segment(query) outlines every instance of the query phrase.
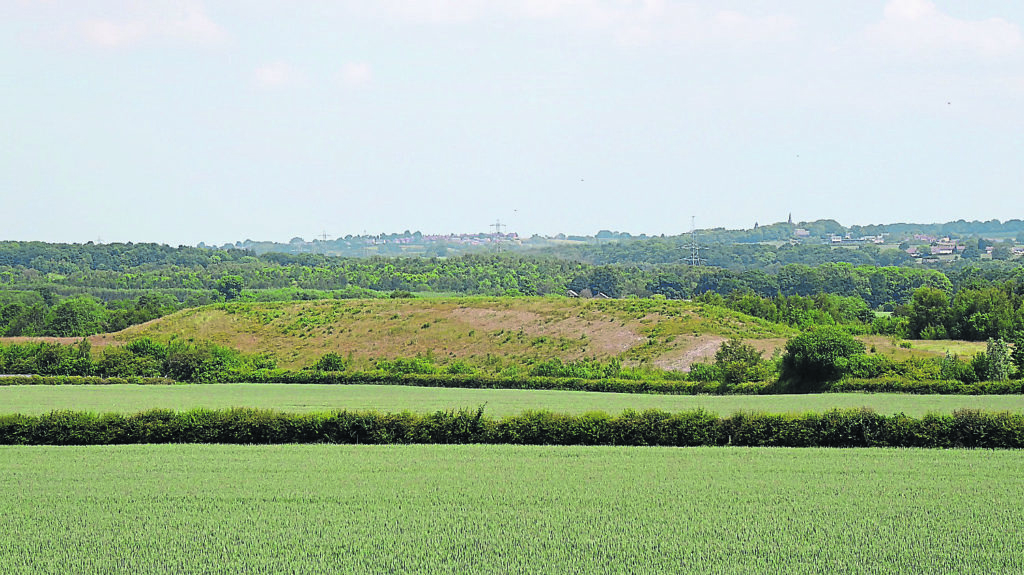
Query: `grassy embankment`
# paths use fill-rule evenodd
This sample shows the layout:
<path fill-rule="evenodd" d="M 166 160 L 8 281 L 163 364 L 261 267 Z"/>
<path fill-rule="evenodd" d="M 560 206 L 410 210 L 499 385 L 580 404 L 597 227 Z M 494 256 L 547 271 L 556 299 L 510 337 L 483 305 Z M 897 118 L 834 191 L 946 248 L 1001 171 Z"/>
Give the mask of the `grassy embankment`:
<path fill-rule="evenodd" d="M 557 357 L 565 361 L 585 358 L 618 359 L 626 365 L 644 364 L 666 369 L 684 369 L 694 361 L 711 359 L 721 342 L 732 336 L 750 340 L 769 353 L 783 346 L 786 339 L 796 333 L 793 329 L 716 307 L 679 301 L 635 300 L 577 300 L 562 298 L 458 298 L 454 299 L 342 300 L 303 302 L 222 304 L 187 310 L 117 333 L 93 338 L 98 347 L 145 336 L 164 342 L 174 337 L 213 342 L 248 352 L 269 352 L 283 368 L 300 368 L 310 365 L 325 352 L 334 351 L 353 358 L 356 368 L 366 368 L 373 359 L 431 354 L 440 364 L 457 359 L 482 368 L 528 363 Z"/>
<path fill-rule="evenodd" d="M 1017 503 L 1024 497 L 1024 451 L 703 448 L 699 449 L 475 446 L 163 446 L 51 447 L 0 447 L 0 507 L 6 534 L 0 545 L 0 571 L 14 575 L 32 573 L 372 573 L 781 573 L 1009 573 L 1023 570 L 1024 518 Z"/>
<path fill-rule="evenodd" d="M 870 408 L 881 414 L 904 414 L 918 418 L 929 412 L 948 414 L 963 408 L 1024 413 L 1024 395 L 972 396 L 842 393 L 797 395 L 737 396 L 688 396 L 525 390 L 427 388 L 398 386 L 346 385 L 228 384 L 204 386 L 148 386 L 126 385 L 92 386 L 22 386 L 0 387 L 0 413 L 44 414 L 57 410 L 132 413 L 158 408 L 182 411 L 197 408 L 219 409 L 245 407 L 304 413 L 337 410 L 395 412 L 406 410 L 421 413 L 485 406 L 486 413 L 495 416 L 515 415 L 528 410 L 544 410 L 574 414 L 596 411 L 618 414 L 627 409 L 638 410 L 654 409 L 675 412 L 701 408 L 725 417 L 739 411 L 782 413 L 822 412 L 836 408 Z"/>
<path fill-rule="evenodd" d="M 710 361 L 721 342 L 734 336 L 749 341 L 768 356 L 781 349 L 796 330 L 725 309 L 682 301 L 632 300 L 577 300 L 561 298 L 461 298 L 401 300 L 338 300 L 297 302 L 220 304 L 187 310 L 113 334 L 90 337 L 96 349 L 146 336 L 163 342 L 175 337 L 200 341 L 210 341 L 248 352 L 269 352 L 285 368 L 306 368 L 325 352 L 334 351 L 353 358 L 356 368 L 366 368 L 373 359 L 432 354 L 441 365 L 456 358 L 482 368 L 527 363 L 556 357 L 565 361 L 587 358 L 602 360 L 618 359 L 628 366 L 644 364 L 663 369 L 686 369 L 693 361 Z M 862 336 L 866 346 L 899 359 L 942 356 L 946 351 L 968 357 L 985 348 L 984 342 L 926 341 L 896 342 L 884 336 Z"/>

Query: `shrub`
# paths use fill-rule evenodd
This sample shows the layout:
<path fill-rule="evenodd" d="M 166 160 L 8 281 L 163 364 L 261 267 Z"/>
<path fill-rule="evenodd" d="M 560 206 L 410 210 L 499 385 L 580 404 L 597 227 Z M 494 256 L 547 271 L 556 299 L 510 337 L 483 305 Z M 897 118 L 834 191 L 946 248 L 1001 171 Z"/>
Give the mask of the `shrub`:
<path fill-rule="evenodd" d="M 103 350 L 103 354 L 97 365 L 97 373 L 104 377 L 129 377 L 133 376 L 144 377 L 160 377 L 162 369 L 162 363 L 157 359 L 147 355 L 136 355 L 125 345 L 124 347 L 109 347 Z"/>
<path fill-rule="evenodd" d="M 444 373 L 454 375 L 469 375 L 475 373 L 475 369 L 470 365 L 464 361 L 460 360 L 454 360 L 444 367 Z"/>
<path fill-rule="evenodd" d="M 736 337 L 722 343 L 715 355 L 715 365 L 719 370 L 722 382 L 728 384 L 742 383 L 754 379 L 757 366 L 762 362 L 762 353 Z"/>
<path fill-rule="evenodd" d="M 317 362 L 314 364 L 313 369 L 319 371 L 338 372 L 347 370 L 350 364 L 351 363 L 336 352 L 327 352 L 319 358 Z"/>
<path fill-rule="evenodd" d="M 865 349 L 863 344 L 852 337 L 849 333 L 835 327 L 825 327 L 797 335 L 788 341 L 782 363 L 782 378 L 789 382 L 794 391 L 808 391 L 820 388 L 822 383 L 839 379 L 849 371 L 850 365 L 849 359 L 858 354 L 863 354 Z"/>
<path fill-rule="evenodd" d="M 433 374 L 438 373 L 439 369 L 434 363 L 432 359 L 427 357 L 418 357 L 414 358 L 397 358 L 393 360 L 378 360 L 375 367 L 388 374 Z"/>
<path fill-rule="evenodd" d="M 722 376 L 719 366 L 695 362 L 690 365 L 689 380 L 697 382 L 717 382 L 722 380 Z"/>

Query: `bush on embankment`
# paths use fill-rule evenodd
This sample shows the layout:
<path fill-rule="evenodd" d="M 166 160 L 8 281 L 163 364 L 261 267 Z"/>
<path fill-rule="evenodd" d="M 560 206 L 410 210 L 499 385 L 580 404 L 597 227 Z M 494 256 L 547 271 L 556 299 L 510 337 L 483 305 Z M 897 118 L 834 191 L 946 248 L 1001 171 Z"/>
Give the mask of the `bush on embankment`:
<path fill-rule="evenodd" d="M 534 411 L 503 418 L 487 418 L 482 410 L 437 412 L 432 414 L 357 412 L 297 414 L 251 409 L 171 411 L 157 410 L 130 415 L 61 411 L 39 416 L 0 415 L 0 444 L 33 445 L 83 445 L 153 443 L 220 443 L 245 444 L 314 443 L 367 444 L 463 444 L 588 445 L 841 447 L 1024 448 L 1024 414 L 962 410 L 949 415 L 930 414 L 920 418 L 881 415 L 869 410 L 834 410 L 823 413 L 789 414 L 740 413 L 722 418 L 702 410 L 673 413 L 659 411 L 625 412 L 615 417 L 601 412 L 573 415 Z"/>

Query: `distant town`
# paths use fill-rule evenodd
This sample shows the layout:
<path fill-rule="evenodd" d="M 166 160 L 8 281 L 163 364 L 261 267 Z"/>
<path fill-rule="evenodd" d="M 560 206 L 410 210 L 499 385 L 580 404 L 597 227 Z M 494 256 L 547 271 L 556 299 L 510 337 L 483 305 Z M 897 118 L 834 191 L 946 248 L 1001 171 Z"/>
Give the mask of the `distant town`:
<path fill-rule="evenodd" d="M 787 245 L 814 245 L 850 248 L 872 246 L 878 249 L 897 249 L 918 262 L 930 263 L 952 262 L 963 257 L 1006 260 L 1024 257 L 1024 222 L 1017 219 L 1001 222 L 997 220 L 968 222 L 961 220 L 939 224 L 895 224 L 845 227 L 831 219 L 793 223 L 791 217 L 788 221 L 742 230 L 727 230 L 723 228 L 698 229 L 676 235 L 652 235 L 602 230 L 593 235 L 569 235 L 565 234 L 520 236 L 517 232 L 501 231 L 502 225 L 491 225 L 496 230 L 490 232 L 430 234 L 407 230 L 400 233 L 365 234 L 334 237 L 324 234 L 311 239 L 296 236 L 287 242 L 247 240 L 221 245 L 198 244 L 200 248 L 243 249 L 258 253 L 318 254 L 349 257 L 396 256 L 445 257 L 467 254 L 553 249 L 580 246 L 651 241 L 664 241 L 690 245 L 695 242 L 706 245 L 754 244 Z"/>

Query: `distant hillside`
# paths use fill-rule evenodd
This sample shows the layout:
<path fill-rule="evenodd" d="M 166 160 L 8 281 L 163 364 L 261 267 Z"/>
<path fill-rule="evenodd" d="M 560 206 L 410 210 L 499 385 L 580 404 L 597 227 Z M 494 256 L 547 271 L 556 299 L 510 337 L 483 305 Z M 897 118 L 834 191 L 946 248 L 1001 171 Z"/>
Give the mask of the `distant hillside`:
<path fill-rule="evenodd" d="M 431 353 L 440 364 L 456 359 L 480 366 L 501 362 L 507 365 L 547 359 L 617 358 L 627 365 L 647 364 L 668 369 L 685 369 L 695 360 L 712 357 L 721 342 L 733 336 L 757 340 L 758 346 L 769 351 L 778 348 L 795 332 L 790 328 L 719 308 L 681 301 L 651 300 L 578 300 L 562 298 L 461 298 L 453 299 L 401 299 L 219 304 L 190 309 L 114 334 L 96 337 L 100 342 L 125 341 L 145 336 L 165 341 L 175 337 L 216 342 L 250 352 L 273 353 L 281 367 L 297 368 L 312 364 L 322 353 L 333 351 L 352 356 L 358 367 L 375 358 L 409 357 Z"/>
<path fill-rule="evenodd" d="M 386 234 L 362 235 L 307 240 L 298 236 L 287 242 L 245 240 L 221 246 L 225 250 L 245 250 L 257 253 L 320 254 L 349 257 L 386 256 L 416 256 L 439 257 L 493 251 L 500 245 L 503 250 L 540 250 L 558 253 L 567 248 L 585 248 L 617 243 L 649 240 L 690 243 L 688 231 L 680 228 L 678 235 L 672 234 L 650 237 L 645 234 L 634 235 L 627 232 L 601 230 L 594 235 L 578 236 L 559 234 L 548 236 L 521 237 L 515 233 L 500 234 L 494 233 L 426 234 L 418 231 Z M 959 220 L 941 223 L 898 223 L 845 226 L 831 218 L 812 221 L 785 221 L 743 229 L 710 228 L 697 230 L 702 242 L 709 244 L 742 244 L 797 241 L 804 243 L 829 243 L 830 236 L 885 236 L 896 244 L 919 235 L 959 237 L 975 236 L 1001 238 L 1016 238 L 1018 242 L 1024 241 L 1024 221 L 1019 219 L 978 221 Z M 217 248 L 201 243 L 200 247 Z"/>

